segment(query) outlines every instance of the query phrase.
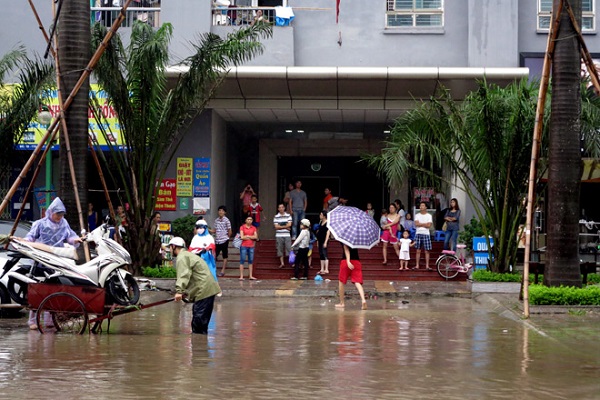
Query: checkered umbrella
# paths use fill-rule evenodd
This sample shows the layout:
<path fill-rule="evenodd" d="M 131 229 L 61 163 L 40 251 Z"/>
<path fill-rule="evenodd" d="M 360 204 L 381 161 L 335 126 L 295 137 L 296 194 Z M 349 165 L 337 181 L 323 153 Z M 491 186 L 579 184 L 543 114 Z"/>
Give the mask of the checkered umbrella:
<path fill-rule="evenodd" d="M 327 225 L 335 239 L 347 245 L 352 248 L 363 249 L 370 249 L 379 243 L 380 233 L 380 228 L 372 217 L 369 216 L 366 212 L 354 207 L 343 206 L 339 205 L 327 214 L 328 221 Z"/>

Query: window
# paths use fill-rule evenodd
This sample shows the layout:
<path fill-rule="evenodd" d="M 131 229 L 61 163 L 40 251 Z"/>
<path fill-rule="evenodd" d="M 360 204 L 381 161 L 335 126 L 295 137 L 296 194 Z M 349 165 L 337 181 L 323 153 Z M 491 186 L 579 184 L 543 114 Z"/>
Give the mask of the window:
<path fill-rule="evenodd" d="M 421 27 L 443 27 L 443 0 L 387 0 L 386 25 L 387 28 Z"/>
<path fill-rule="evenodd" d="M 538 0 L 538 8 L 537 29 L 543 31 L 549 30 L 552 19 L 552 6 L 553 0 Z M 581 24 L 582 32 L 590 32 L 595 31 L 595 0 L 582 0 L 582 19 Z"/>

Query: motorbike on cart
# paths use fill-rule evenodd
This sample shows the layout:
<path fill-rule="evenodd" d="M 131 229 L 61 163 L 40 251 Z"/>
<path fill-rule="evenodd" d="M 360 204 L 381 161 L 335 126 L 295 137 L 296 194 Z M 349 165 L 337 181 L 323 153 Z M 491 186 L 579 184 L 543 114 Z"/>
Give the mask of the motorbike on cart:
<path fill-rule="evenodd" d="M 108 296 L 107 304 L 129 305 L 138 304 L 140 292 L 137 282 L 127 268 L 132 263 L 130 255 L 125 248 L 114 240 L 109 238 L 111 228 L 106 222 L 88 234 L 83 237 L 93 248 L 91 252 L 93 258 L 88 262 L 78 266 L 73 258 L 67 255 L 75 250 L 58 248 L 13 238 L 11 242 L 11 253 L 0 274 L 0 283 L 6 290 L 14 302 L 27 306 L 27 289 L 29 283 L 53 283 L 65 285 L 78 285 L 105 288 Z"/>

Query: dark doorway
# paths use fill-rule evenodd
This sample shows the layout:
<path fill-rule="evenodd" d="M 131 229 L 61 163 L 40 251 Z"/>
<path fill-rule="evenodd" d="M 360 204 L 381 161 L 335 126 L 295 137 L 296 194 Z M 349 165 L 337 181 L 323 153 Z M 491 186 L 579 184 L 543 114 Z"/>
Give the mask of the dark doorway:
<path fill-rule="evenodd" d="M 357 157 L 280 157 L 278 161 L 278 174 L 280 185 L 278 195 L 282 199 L 288 184 L 298 179 L 302 181 L 302 188 L 307 194 L 308 201 L 307 216 L 313 224 L 317 222 L 319 212 L 323 209 L 324 189 L 329 188 L 334 196 L 341 194 L 349 199 L 349 205 L 365 210 L 367 202 L 371 202 L 377 213 L 389 200 L 389 192 L 377 174 Z"/>
<path fill-rule="evenodd" d="M 258 5 L 260 7 L 269 7 L 282 6 L 282 0 L 259 0 Z"/>

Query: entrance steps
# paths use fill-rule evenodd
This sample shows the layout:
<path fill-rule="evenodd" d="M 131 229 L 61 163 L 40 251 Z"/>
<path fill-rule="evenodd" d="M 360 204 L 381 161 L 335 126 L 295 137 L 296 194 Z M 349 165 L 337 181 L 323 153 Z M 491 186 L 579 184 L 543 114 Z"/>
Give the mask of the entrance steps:
<path fill-rule="evenodd" d="M 425 271 L 424 251 L 421 255 L 420 270 L 399 271 L 399 260 L 392 247 L 388 245 L 388 264 L 383 266 L 382 243 L 370 250 L 359 250 L 359 255 L 363 268 L 363 276 L 364 280 L 415 281 L 446 281 L 435 271 L 435 263 L 443 248 L 443 242 L 434 241 L 430 253 L 430 265 L 432 271 Z M 275 240 L 261 240 L 256 243 L 253 275 L 261 280 L 278 279 L 288 279 L 293 276 L 293 267 L 287 263 L 287 256 L 284 259 L 286 266 L 280 269 L 276 249 Z M 342 258 L 342 245 L 333 239 L 328 245 L 329 274 L 322 277 L 326 279 L 336 280 L 339 272 L 339 265 Z M 225 278 L 239 278 L 239 250 L 230 245 L 228 262 L 225 274 Z M 320 270 L 320 263 L 317 244 L 315 242 L 311 258 L 311 267 L 309 271 L 309 279 L 313 279 Z M 411 259 L 409 263 L 409 268 L 415 267 L 416 250 L 412 247 L 410 251 Z M 459 275 L 451 281 L 465 281 L 467 277 L 465 273 Z M 222 263 L 220 255 L 216 266 L 220 273 Z M 248 276 L 247 264 L 244 264 L 244 277 Z"/>

